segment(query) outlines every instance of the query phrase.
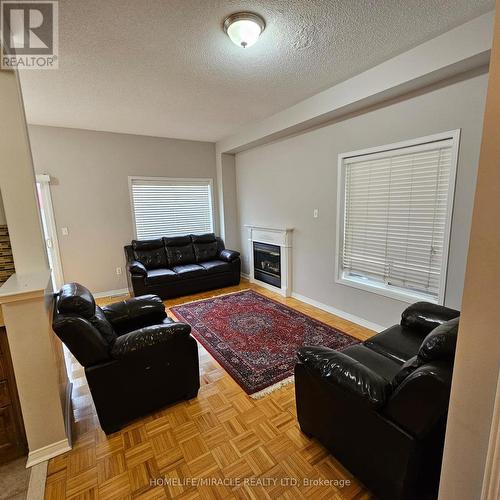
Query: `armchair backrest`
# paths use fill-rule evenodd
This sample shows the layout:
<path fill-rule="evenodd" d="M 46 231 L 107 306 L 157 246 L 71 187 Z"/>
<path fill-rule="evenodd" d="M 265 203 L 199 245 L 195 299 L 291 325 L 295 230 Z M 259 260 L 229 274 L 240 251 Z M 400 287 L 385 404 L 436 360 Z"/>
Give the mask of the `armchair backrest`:
<path fill-rule="evenodd" d="M 404 310 L 401 317 L 401 326 L 421 331 L 425 335 L 429 333 L 435 328 L 444 323 L 459 316 L 460 312 L 456 310 L 443 306 L 427 302 L 416 302 Z"/>
<path fill-rule="evenodd" d="M 110 348 L 117 336 L 113 328 L 104 315 L 100 307 L 96 306 L 94 298 L 88 289 L 77 283 L 70 283 L 63 286 L 56 295 L 54 309 L 52 326 L 55 333 L 84 367 L 91 366 L 109 359 Z"/>

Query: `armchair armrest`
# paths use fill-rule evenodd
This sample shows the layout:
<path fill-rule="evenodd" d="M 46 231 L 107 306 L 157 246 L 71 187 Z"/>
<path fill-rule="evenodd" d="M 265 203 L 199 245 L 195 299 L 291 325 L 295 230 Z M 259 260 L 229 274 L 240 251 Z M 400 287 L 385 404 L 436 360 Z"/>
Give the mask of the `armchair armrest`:
<path fill-rule="evenodd" d="M 102 309 L 106 318 L 117 331 L 117 333 L 134 330 L 157 323 L 161 323 L 167 316 L 164 305 L 159 296 L 153 295 L 144 295 L 103 306 Z"/>
<path fill-rule="evenodd" d="M 224 261 L 228 262 L 232 262 L 238 258 L 240 257 L 240 253 L 236 251 L 225 249 L 223 249 L 219 254 L 219 258 Z"/>
<path fill-rule="evenodd" d="M 376 408 L 383 406 L 387 400 L 391 391 L 391 384 L 386 380 L 366 366 L 343 353 L 335 350 L 323 347 L 304 347 L 299 350 L 297 354 L 300 361 L 307 367 L 312 370 L 324 380 L 343 389 L 359 398 L 370 406 Z"/>
<path fill-rule="evenodd" d="M 431 431 L 440 420 L 444 422 L 447 413 L 450 395 L 452 372 L 452 365 L 446 361 L 437 361 L 424 364 L 416 369 L 401 382 L 394 391 L 383 410 L 383 413 L 399 426 L 411 434 L 422 439 L 427 433 Z"/>
<path fill-rule="evenodd" d="M 431 332 L 435 328 L 444 323 L 461 315 L 460 312 L 456 310 L 435 304 L 426 302 L 417 302 L 403 311 L 401 318 L 401 326 L 407 327 L 417 331 L 424 336 Z"/>
<path fill-rule="evenodd" d="M 147 270 L 143 264 L 140 262 L 135 260 L 131 262 L 130 262 L 128 266 L 128 268 L 131 274 L 138 275 L 145 277 L 147 276 Z"/>
<path fill-rule="evenodd" d="M 184 337 L 188 338 L 190 336 L 191 328 L 188 324 L 182 323 L 172 323 L 165 325 L 155 325 L 142 328 L 128 333 L 117 338 L 111 351 L 111 356 L 116 359 L 127 359 L 139 355 L 149 348 L 153 347 L 157 348 L 159 345 L 170 343 L 174 338 Z"/>

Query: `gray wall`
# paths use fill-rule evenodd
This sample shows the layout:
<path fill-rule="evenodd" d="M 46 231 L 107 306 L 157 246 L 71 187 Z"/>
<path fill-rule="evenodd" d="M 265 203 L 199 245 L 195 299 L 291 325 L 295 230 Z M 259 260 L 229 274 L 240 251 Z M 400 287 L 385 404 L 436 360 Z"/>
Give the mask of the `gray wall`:
<path fill-rule="evenodd" d="M 29 126 L 29 132 L 36 173 L 49 173 L 54 179 L 51 189 L 65 281 L 80 281 L 95 292 L 127 288 L 125 272 L 120 276 L 116 276 L 116 267 L 124 267 L 123 246 L 133 239 L 133 229 L 127 176 L 151 176 L 212 178 L 215 184 L 216 173 L 214 144 L 210 143 L 61 128 L 37 126 Z M 62 236 L 61 227 L 69 227 L 69 236 Z"/>
<path fill-rule="evenodd" d="M 248 271 L 247 235 L 243 224 L 259 224 L 295 228 L 293 250 L 293 291 L 297 293 L 382 326 L 397 322 L 406 303 L 336 283 L 334 279 L 334 263 L 336 232 L 337 174 L 337 158 L 339 153 L 400 141 L 458 128 L 462 129 L 449 260 L 449 268 L 445 304 L 451 307 L 459 307 L 461 302 L 482 126 L 487 79 L 485 72 L 436 88 L 429 89 L 425 92 L 323 127 L 277 142 L 236 154 L 236 178 L 239 221 L 244 262 L 244 271 Z M 319 208 L 320 216 L 317 220 L 313 218 L 313 208 Z"/>

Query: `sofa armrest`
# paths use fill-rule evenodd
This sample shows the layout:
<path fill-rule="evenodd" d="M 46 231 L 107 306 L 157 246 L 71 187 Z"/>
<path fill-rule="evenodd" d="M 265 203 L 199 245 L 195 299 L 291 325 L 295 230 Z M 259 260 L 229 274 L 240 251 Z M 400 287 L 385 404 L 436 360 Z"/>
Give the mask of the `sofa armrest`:
<path fill-rule="evenodd" d="M 401 318 L 401 326 L 415 330 L 425 336 L 435 328 L 446 322 L 459 316 L 460 316 L 460 312 L 456 310 L 432 303 L 424 302 L 417 302 L 403 311 Z"/>
<path fill-rule="evenodd" d="M 145 295 L 133 298 L 110 304 L 102 308 L 106 318 L 116 329 L 121 330 L 128 324 L 134 325 L 138 322 L 161 322 L 167 315 L 165 311 L 165 307 L 161 299 L 156 295 Z"/>
<path fill-rule="evenodd" d="M 147 276 L 147 270 L 143 264 L 140 262 L 135 260 L 131 262 L 130 262 L 128 266 L 129 272 L 133 275 L 137 275 L 145 277 Z"/>
<path fill-rule="evenodd" d="M 111 351 L 111 356 L 115 359 L 126 359 L 140 355 L 150 348 L 157 348 L 163 344 L 167 344 L 178 338 L 183 337 L 190 338 L 191 327 L 186 323 L 174 323 L 169 324 L 148 326 L 128 333 L 117 338 Z"/>
<path fill-rule="evenodd" d="M 227 262 L 232 262 L 238 258 L 240 257 L 240 253 L 236 251 L 225 249 L 219 253 L 219 258 L 224 261 Z"/>
<path fill-rule="evenodd" d="M 378 408 L 384 405 L 390 395 L 391 389 L 391 383 L 379 375 L 366 366 L 343 353 L 335 350 L 323 347 L 304 347 L 299 350 L 297 354 L 300 361 L 307 367 L 317 374 L 322 379 L 329 383 L 333 384 L 354 395 L 371 407 Z"/>

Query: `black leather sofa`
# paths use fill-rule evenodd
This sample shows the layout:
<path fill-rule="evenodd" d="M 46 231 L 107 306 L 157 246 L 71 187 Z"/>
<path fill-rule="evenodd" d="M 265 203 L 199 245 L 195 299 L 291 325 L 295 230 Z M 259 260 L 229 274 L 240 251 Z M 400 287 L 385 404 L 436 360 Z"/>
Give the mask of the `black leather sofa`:
<path fill-rule="evenodd" d="M 196 396 L 200 385 L 197 342 L 190 336 L 191 326 L 174 321 L 167 316 L 164 305 L 159 297 L 152 295 L 143 296 L 111 304 L 102 308 L 96 305 L 92 294 L 82 284 L 70 283 L 62 287 L 55 297 L 52 329 L 84 368 L 102 430 L 107 434 L 114 432 L 131 420 L 179 400 L 190 399 Z"/>
<path fill-rule="evenodd" d="M 304 347 L 298 351 L 299 362 L 295 368 L 295 382 L 297 413 L 301 429 L 305 434 L 316 438 L 330 450 L 335 457 L 382 500 L 433 498 L 437 495 L 459 317 L 458 311 L 420 301 L 403 311 L 401 324 L 389 328 L 361 344 L 351 346 L 340 352 L 322 347 Z"/>
<path fill-rule="evenodd" d="M 140 241 L 133 240 L 131 245 L 124 246 L 127 262 L 127 275 L 130 293 L 135 296 L 151 293 L 165 299 L 222 287 L 237 285 L 240 281 L 241 265 L 239 252 L 225 249 L 223 241 L 212 233 L 200 235 L 192 235 Z"/>

